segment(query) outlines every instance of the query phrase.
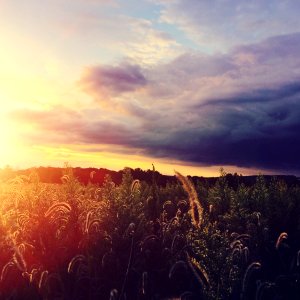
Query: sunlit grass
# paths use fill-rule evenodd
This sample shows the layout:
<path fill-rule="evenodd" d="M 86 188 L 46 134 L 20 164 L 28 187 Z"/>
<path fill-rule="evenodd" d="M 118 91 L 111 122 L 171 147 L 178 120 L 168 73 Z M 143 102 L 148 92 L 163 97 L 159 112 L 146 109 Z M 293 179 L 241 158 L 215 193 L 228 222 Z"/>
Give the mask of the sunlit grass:
<path fill-rule="evenodd" d="M 253 299 L 256 293 L 288 293 L 286 299 L 297 299 L 299 271 L 299 236 L 300 192 L 298 186 L 288 187 L 285 183 L 274 180 L 268 184 L 261 175 L 251 188 L 240 183 L 235 190 L 229 185 L 225 171 L 213 186 L 194 181 L 176 172 L 179 182 L 158 186 L 154 171 L 150 182 L 134 179 L 129 169 L 124 170 L 121 184 L 117 185 L 107 176 L 102 186 L 91 183 L 96 171 L 90 173 L 90 182 L 85 186 L 74 176 L 72 168 L 66 165 L 61 178 L 61 184 L 47 184 L 40 182 L 37 172 L 33 170 L 31 174 L 8 178 L 4 175 L 0 184 L 0 299 L 10 299 L 14 296 L 18 299 L 85 299 L 88 294 L 90 299 L 156 299 L 171 299 L 232 299 L 233 295 L 238 295 L 235 299 Z M 284 276 L 285 281 L 276 286 Z"/>

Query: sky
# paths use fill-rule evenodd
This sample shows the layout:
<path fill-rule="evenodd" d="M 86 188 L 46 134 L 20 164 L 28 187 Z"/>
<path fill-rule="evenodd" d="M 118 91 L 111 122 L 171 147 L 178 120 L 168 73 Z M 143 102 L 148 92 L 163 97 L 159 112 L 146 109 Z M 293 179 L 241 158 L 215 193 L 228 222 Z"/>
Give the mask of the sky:
<path fill-rule="evenodd" d="M 185 174 L 217 177 L 222 166 L 228 172 L 245 174 L 300 174 L 300 17 L 300 2 L 296 0 L 120 0 L 0 0 L 0 124 L 1 128 L 0 167 L 9 165 L 15 168 L 25 168 L 35 166 L 63 166 L 64 162 L 83 167 L 103 167 L 116 170 L 126 167 L 149 169 L 154 164 L 161 173 L 172 174 L 174 169 Z"/>

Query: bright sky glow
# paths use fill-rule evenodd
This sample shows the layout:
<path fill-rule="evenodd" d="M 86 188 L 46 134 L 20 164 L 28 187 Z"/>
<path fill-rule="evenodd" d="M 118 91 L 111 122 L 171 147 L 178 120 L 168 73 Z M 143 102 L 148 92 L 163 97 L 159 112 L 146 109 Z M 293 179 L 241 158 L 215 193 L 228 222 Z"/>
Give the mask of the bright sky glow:
<path fill-rule="evenodd" d="M 296 156 L 300 149 L 299 131 L 300 125 L 299 107 L 300 51 L 300 35 L 299 2 L 290 0 L 280 1 L 237 1 L 132 0 L 64 0 L 38 1 L 0 0 L 0 34 L 1 38 L 0 57 L 0 122 L 1 130 L 0 167 L 7 165 L 19 168 L 43 165 L 62 166 L 66 160 L 74 166 L 88 166 L 121 169 L 126 166 L 148 169 L 153 162 L 161 173 L 173 174 L 174 168 L 184 173 L 208 176 L 218 175 L 221 166 L 229 171 L 252 175 L 259 172 L 300 174 L 300 166 Z M 288 145 L 294 143 L 293 149 Z"/>

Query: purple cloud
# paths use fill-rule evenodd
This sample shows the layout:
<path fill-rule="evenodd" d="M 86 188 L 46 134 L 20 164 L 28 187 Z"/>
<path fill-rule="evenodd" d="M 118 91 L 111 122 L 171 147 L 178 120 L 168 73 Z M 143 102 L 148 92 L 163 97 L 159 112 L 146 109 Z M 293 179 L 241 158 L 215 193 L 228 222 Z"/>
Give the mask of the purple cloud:
<path fill-rule="evenodd" d="M 75 111 L 57 108 L 47 112 L 24 111 L 15 113 L 17 119 L 34 124 L 40 131 L 41 138 L 51 138 L 53 143 L 59 143 L 64 138 L 70 143 L 115 145 L 110 149 L 125 147 L 134 153 L 181 160 L 201 165 L 231 165 L 285 171 L 300 172 L 300 165 L 297 156 L 300 150 L 300 54 L 298 50 L 300 45 L 300 33 L 270 38 L 256 44 L 239 46 L 226 54 L 206 55 L 195 53 L 187 53 L 169 63 L 150 68 L 121 64 L 117 66 L 97 66 L 89 69 L 86 76 L 82 80 L 88 87 L 88 92 L 97 100 L 98 95 L 103 97 L 103 88 L 111 99 L 112 110 L 107 111 L 96 101 L 90 110 Z"/>
<path fill-rule="evenodd" d="M 91 67 L 87 68 L 83 76 L 80 81 L 81 87 L 88 92 L 94 92 L 103 94 L 105 96 L 122 94 L 122 93 L 135 91 L 135 90 L 146 85 L 147 81 L 145 77 L 142 72 L 142 69 L 138 65 L 122 64 L 117 66 L 101 66 Z"/>

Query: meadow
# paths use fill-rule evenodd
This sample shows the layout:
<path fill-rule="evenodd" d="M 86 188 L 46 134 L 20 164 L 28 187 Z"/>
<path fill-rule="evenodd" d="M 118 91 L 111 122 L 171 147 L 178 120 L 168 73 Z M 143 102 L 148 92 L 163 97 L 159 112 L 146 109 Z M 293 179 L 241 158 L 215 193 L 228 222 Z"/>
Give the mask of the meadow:
<path fill-rule="evenodd" d="M 130 169 L 124 169 L 122 183 L 116 185 L 108 175 L 102 185 L 92 183 L 94 172 L 90 174 L 90 182 L 83 184 L 74 176 L 73 169 L 66 165 L 61 178 L 61 184 L 42 183 L 34 170 L 29 176 L 21 175 L 12 179 L 2 181 L 0 185 L 0 299 L 108 299 L 112 300 L 161 299 L 300 299 L 300 185 L 289 185 L 283 181 L 275 178 L 267 182 L 263 176 L 257 176 L 255 183 L 251 185 L 240 183 L 235 186 L 228 184 L 228 175 L 223 171 L 213 185 L 203 184 L 176 172 L 177 181 L 159 185 L 153 171 L 151 181 L 141 181 L 133 178 Z"/>

